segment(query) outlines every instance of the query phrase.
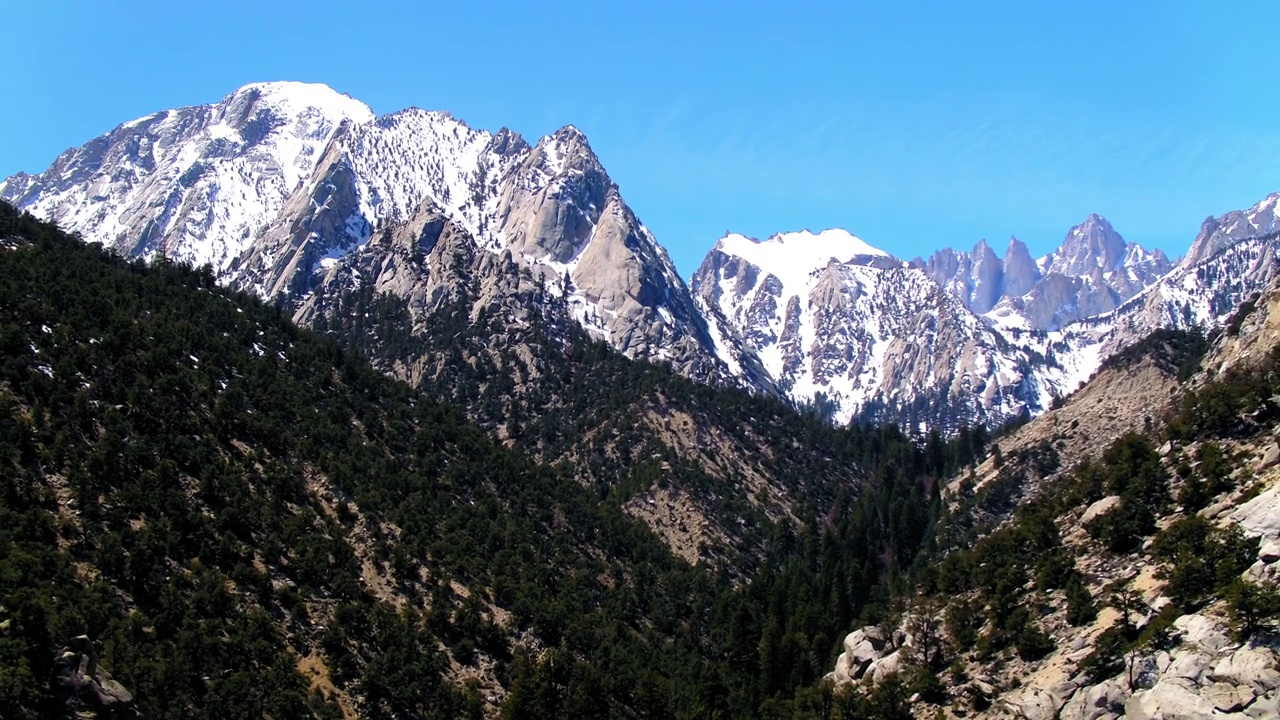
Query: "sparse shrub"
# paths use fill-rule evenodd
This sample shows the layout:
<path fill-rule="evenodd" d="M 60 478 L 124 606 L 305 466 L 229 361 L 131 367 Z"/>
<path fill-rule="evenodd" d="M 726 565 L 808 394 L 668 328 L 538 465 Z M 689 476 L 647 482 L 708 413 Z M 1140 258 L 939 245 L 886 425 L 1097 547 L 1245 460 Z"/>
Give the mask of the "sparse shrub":
<path fill-rule="evenodd" d="M 1258 584 L 1244 579 L 1237 579 L 1225 592 L 1237 640 L 1245 640 L 1259 630 L 1272 626 L 1280 616 L 1280 589 L 1271 583 Z"/>
<path fill-rule="evenodd" d="M 1077 626 L 1083 625 L 1093 622 L 1097 615 L 1098 609 L 1088 589 L 1077 574 L 1073 574 L 1067 582 L 1065 590 L 1067 605 L 1066 619 L 1070 625 Z"/>

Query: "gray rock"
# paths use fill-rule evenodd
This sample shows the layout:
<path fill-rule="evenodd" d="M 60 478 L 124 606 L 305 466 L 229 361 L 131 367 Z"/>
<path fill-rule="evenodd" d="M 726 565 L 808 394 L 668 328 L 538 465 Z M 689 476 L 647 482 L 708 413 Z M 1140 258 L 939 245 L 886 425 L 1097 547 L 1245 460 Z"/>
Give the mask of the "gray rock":
<path fill-rule="evenodd" d="M 1203 689 L 1203 694 L 1214 706 L 1219 711 L 1229 713 L 1237 713 L 1253 702 L 1255 694 L 1251 687 L 1239 686 L 1222 682 L 1216 682 Z"/>
<path fill-rule="evenodd" d="M 1223 627 L 1218 623 L 1205 616 L 1197 614 L 1183 615 L 1174 621 L 1173 626 L 1183 632 L 1183 641 L 1200 647 L 1211 652 L 1217 652 L 1231 645 L 1231 641 Z"/>
<path fill-rule="evenodd" d="M 1246 533 L 1267 538 L 1280 538 L 1280 484 L 1274 484 L 1257 496 L 1237 507 L 1231 514 L 1232 521 L 1239 525 Z"/>
<path fill-rule="evenodd" d="M 1161 681 L 1152 688 L 1134 693 L 1126 702 L 1124 707 L 1126 720 L 1198 720 L 1212 716 L 1214 712 L 1214 704 L 1206 698 L 1198 695 L 1185 685 L 1169 681 Z"/>
<path fill-rule="evenodd" d="M 1125 702 L 1130 694 L 1128 688 L 1116 678 L 1091 686 L 1083 687 L 1074 694 L 1062 708 L 1060 716 L 1063 720 L 1096 720 L 1113 715 L 1124 710 Z"/>
<path fill-rule="evenodd" d="M 1078 690 L 1079 686 L 1075 681 L 1067 680 L 1053 685 L 1048 689 L 1052 694 L 1061 699 L 1060 705 L 1073 695 Z"/>
<path fill-rule="evenodd" d="M 1258 559 L 1263 563 L 1269 565 L 1274 563 L 1280 560 L 1280 541 L 1274 540 L 1267 540 L 1261 544 L 1258 555 Z"/>
<path fill-rule="evenodd" d="M 901 671 L 902 659 L 900 650 L 881 658 L 873 662 L 866 670 L 865 677 L 871 678 L 873 682 L 878 683 L 882 681 L 887 677 Z"/>
<path fill-rule="evenodd" d="M 1265 695 L 1256 697 L 1253 703 L 1244 709 L 1244 715 L 1250 718 L 1274 720 L 1280 716 L 1280 694 L 1272 692 Z"/>
<path fill-rule="evenodd" d="M 1223 658 L 1215 665 L 1209 675 L 1210 680 L 1241 686 L 1248 686 L 1262 693 L 1280 688 L 1280 673 L 1276 669 L 1276 657 L 1274 652 L 1267 648 L 1247 648 L 1242 648 Z"/>
<path fill-rule="evenodd" d="M 1212 520 L 1237 507 L 1235 501 L 1231 500 L 1223 500 L 1209 506 L 1200 512 L 1201 517 Z"/>
<path fill-rule="evenodd" d="M 868 626 L 847 634 L 843 643 L 844 651 L 837 660 L 834 678 L 837 682 L 846 682 L 860 679 L 865 675 L 871 664 L 881 658 L 886 644 L 884 633 L 879 627 Z"/>
<path fill-rule="evenodd" d="M 101 711 L 113 717 L 133 714 L 134 698 L 130 692 L 98 664 L 94 645 L 88 637 L 83 635 L 73 638 L 54 660 L 50 685 L 56 696 L 64 703 L 69 711 L 80 711 L 86 709 Z"/>
<path fill-rule="evenodd" d="M 1209 654 L 1202 652 L 1189 650 L 1176 652 L 1173 656 L 1170 665 L 1163 674 L 1168 677 L 1181 678 L 1197 684 L 1207 672 L 1213 662 L 1213 657 Z"/>
<path fill-rule="evenodd" d="M 1062 705 L 1062 699 L 1049 692 L 1040 689 L 1028 688 L 1017 693 L 1002 703 L 1014 717 L 1022 718 L 1026 720 L 1052 720 L 1057 717 L 1059 709 Z"/>
<path fill-rule="evenodd" d="M 1280 446 L 1273 444 L 1265 449 L 1255 468 L 1255 472 L 1260 473 L 1277 465 L 1280 464 Z"/>
<path fill-rule="evenodd" d="M 1087 525 L 1103 515 L 1107 514 L 1121 503 L 1121 497 L 1112 495 L 1101 499 L 1091 504 L 1085 511 L 1081 517 L 1079 523 L 1081 525 Z"/>

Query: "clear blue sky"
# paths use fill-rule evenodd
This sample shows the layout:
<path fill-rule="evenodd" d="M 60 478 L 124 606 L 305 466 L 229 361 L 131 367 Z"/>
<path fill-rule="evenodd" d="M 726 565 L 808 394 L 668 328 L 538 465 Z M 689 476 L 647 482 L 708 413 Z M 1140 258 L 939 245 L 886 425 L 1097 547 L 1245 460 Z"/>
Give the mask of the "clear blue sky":
<path fill-rule="evenodd" d="M 763 238 L 777 231 L 840 226 L 905 259 L 945 246 L 968 248 L 984 237 L 1000 252 L 1011 233 L 1045 253 L 1091 211 L 1106 215 L 1127 239 L 1182 254 L 1205 216 L 1248 206 L 1280 187 L 1280 108 L 1273 36 L 1280 19 L 1277 2 L 896 2 L 890 3 L 432 2 L 68 2 L 45 0 L 6 8 L 6 101 L 0 104 L 0 175 L 44 169 L 58 153 L 132 118 L 168 107 L 213 102 L 249 81 L 288 79 L 324 82 L 386 113 L 410 106 L 447 110 L 477 128 L 510 127 L 532 140 L 567 123 L 581 128 L 630 203 L 688 276 L 726 229 Z"/>

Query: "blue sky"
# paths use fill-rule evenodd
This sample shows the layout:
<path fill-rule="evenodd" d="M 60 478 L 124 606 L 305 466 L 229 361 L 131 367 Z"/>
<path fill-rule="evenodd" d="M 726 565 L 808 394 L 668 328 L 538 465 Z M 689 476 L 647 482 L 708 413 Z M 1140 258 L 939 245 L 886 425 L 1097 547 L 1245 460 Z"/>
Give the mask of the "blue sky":
<path fill-rule="evenodd" d="M 787 229 L 842 227 L 905 259 L 946 246 L 967 248 L 984 237 L 1000 252 L 1014 234 L 1040 255 L 1092 211 L 1106 215 L 1126 239 L 1181 255 L 1207 215 L 1247 207 L 1280 187 L 1280 105 L 1271 35 L 1280 22 L 1280 3 L 1080 2 L 582 3 L 280 2 L 44 2 L 10 6 L 5 65 L 9 100 L 0 104 L 0 175 L 44 169 L 59 152 L 136 117 L 164 108 L 212 102 L 249 81 L 288 79 L 327 83 L 386 114 L 410 105 L 448 111 L 477 128 L 509 127 L 532 139 L 570 123 L 583 130 L 630 205 L 668 249 L 686 278 L 726 229 L 762 238 Z"/>

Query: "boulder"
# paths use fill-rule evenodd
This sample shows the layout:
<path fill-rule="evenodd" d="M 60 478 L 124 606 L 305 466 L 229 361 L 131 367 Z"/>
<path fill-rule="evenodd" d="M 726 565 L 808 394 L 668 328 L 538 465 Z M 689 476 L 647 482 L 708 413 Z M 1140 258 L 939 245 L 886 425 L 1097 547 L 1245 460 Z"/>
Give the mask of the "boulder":
<path fill-rule="evenodd" d="M 1253 690 L 1246 686 L 1239 686 L 1228 683 L 1216 682 L 1203 689 L 1203 694 L 1214 706 L 1217 710 L 1227 713 L 1234 713 L 1239 712 L 1252 703 L 1255 697 Z"/>
<path fill-rule="evenodd" d="M 865 643 L 877 651 L 882 651 L 886 644 L 885 633 L 879 626 L 866 626 L 848 634 L 844 640 L 843 644 L 845 651 L 852 654 L 855 648 Z"/>
<path fill-rule="evenodd" d="M 1232 644 L 1230 639 L 1224 628 L 1220 624 L 1205 616 L 1197 614 L 1180 616 L 1174 621 L 1173 626 L 1182 633 L 1182 639 L 1184 643 L 1192 644 L 1211 652 L 1217 652 Z"/>
<path fill-rule="evenodd" d="M 1059 717 L 1063 720 L 1097 720 L 1123 712 L 1126 700 L 1129 696 L 1129 691 L 1117 678 L 1096 685 L 1084 687 L 1074 694 L 1062 709 Z"/>
<path fill-rule="evenodd" d="M 1256 468 L 1256 472 L 1260 473 L 1275 466 L 1280 463 L 1280 446 L 1273 444 L 1264 450 L 1262 455 L 1257 464 Z"/>
<path fill-rule="evenodd" d="M 1274 540 L 1267 540 L 1260 545 L 1258 556 L 1258 560 L 1265 564 L 1270 565 L 1280 560 L 1280 541 Z"/>
<path fill-rule="evenodd" d="M 901 670 L 902 660 L 900 652 L 894 652 L 875 661 L 868 667 L 865 673 L 865 677 L 870 677 L 874 683 L 878 683 L 890 675 L 898 673 Z"/>
<path fill-rule="evenodd" d="M 1232 521 L 1239 525 L 1247 534 L 1261 536 L 1268 539 L 1280 538 L 1280 484 L 1274 484 L 1259 495 L 1238 506 L 1230 515 Z"/>
<path fill-rule="evenodd" d="M 1195 651 L 1181 651 L 1174 654 L 1168 668 L 1163 673 L 1167 677 L 1184 679 L 1197 684 L 1208 671 L 1213 662 L 1213 657 L 1207 653 Z"/>
<path fill-rule="evenodd" d="M 1276 656 L 1269 648 L 1242 648 L 1219 660 L 1207 677 L 1213 681 L 1251 687 L 1259 693 L 1264 693 L 1280 688 L 1280 673 L 1276 669 Z"/>
<path fill-rule="evenodd" d="M 1087 525 L 1093 521 L 1117 507 L 1121 502 L 1120 496 L 1107 496 L 1091 504 L 1085 511 L 1081 517 L 1079 524 L 1083 526 Z"/>
<path fill-rule="evenodd" d="M 869 626 L 855 631 L 847 635 L 843 643 L 844 651 L 838 658 L 835 673 L 836 682 L 846 682 L 859 679 L 864 676 L 871 664 L 883 657 L 886 643 L 883 631 L 879 627 Z"/>
<path fill-rule="evenodd" d="M 1236 501 L 1233 499 L 1228 499 L 1213 504 L 1198 513 L 1206 519 L 1213 520 L 1236 507 Z"/>
<path fill-rule="evenodd" d="M 1124 714 L 1127 720 L 1196 720 L 1214 716 L 1214 705 L 1208 699 L 1197 694 L 1189 687 L 1176 681 L 1162 680 L 1152 688 L 1134 693 L 1125 703 Z"/>
<path fill-rule="evenodd" d="M 1013 717 L 1022 718 L 1026 720 L 1053 720 L 1058 717 L 1058 711 L 1062 704 L 1061 699 L 1046 691 L 1032 688 L 1028 688 L 1014 695 L 1002 703 Z"/>
<path fill-rule="evenodd" d="M 98 665 L 95 649 L 89 637 L 81 635 L 71 639 L 54 660 L 50 684 L 56 696 L 65 704 L 69 711 L 86 709 L 111 713 L 129 713 L 133 711 L 134 700 L 132 695 L 123 685 L 111 678 L 110 674 Z"/>

